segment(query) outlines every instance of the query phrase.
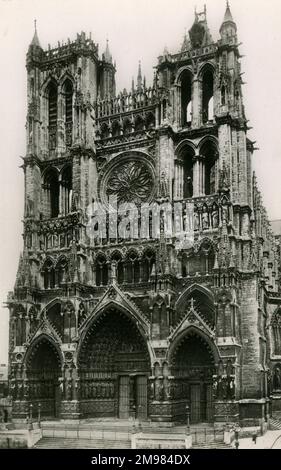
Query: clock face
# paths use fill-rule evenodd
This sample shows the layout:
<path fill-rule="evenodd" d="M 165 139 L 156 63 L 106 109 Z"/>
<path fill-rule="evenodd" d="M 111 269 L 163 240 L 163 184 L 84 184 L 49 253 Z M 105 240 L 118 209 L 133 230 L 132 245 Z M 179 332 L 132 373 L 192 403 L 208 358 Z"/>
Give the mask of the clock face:
<path fill-rule="evenodd" d="M 130 203 L 139 204 L 150 201 L 154 195 L 155 181 L 154 170 L 152 164 L 142 154 L 130 155 L 126 154 L 126 155 L 118 157 L 109 163 L 101 182 L 101 198 L 108 201 L 109 197 L 117 197 L 118 204 Z"/>

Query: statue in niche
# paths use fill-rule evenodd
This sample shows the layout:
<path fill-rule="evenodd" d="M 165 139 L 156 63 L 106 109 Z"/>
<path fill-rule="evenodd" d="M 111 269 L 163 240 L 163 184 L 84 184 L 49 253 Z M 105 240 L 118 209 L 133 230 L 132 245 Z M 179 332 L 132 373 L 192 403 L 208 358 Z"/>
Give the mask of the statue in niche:
<path fill-rule="evenodd" d="M 194 214 L 194 231 L 198 231 L 200 227 L 200 217 L 198 211 L 195 211 Z"/>
<path fill-rule="evenodd" d="M 226 369 L 226 373 L 227 377 L 230 377 L 232 375 L 233 371 L 233 369 L 232 364 L 230 360 L 227 361 Z"/>
<path fill-rule="evenodd" d="M 222 205 L 222 221 L 226 223 L 228 223 L 229 216 L 228 211 L 228 205 L 224 202 Z"/>
<path fill-rule="evenodd" d="M 187 176 L 184 181 L 184 187 L 183 189 L 184 197 L 189 198 L 191 198 L 193 194 L 193 182 L 191 176 Z"/>
<path fill-rule="evenodd" d="M 212 227 L 213 229 L 218 228 L 219 223 L 219 219 L 218 208 L 215 206 L 213 206 L 212 211 Z"/>
<path fill-rule="evenodd" d="M 155 385 L 154 380 L 151 380 L 150 383 L 149 392 L 149 396 L 151 400 L 154 400 L 155 398 Z"/>
<path fill-rule="evenodd" d="M 273 389 L 276 390 L 280 390 L 281 388 L 281 372 L 279 367 L 275 367 L 273 375 Z"/>
<path fill-rule="evenodd" d="M 214 378 L 213 383 L 213 393 L 215 400 L 218 396 L 218 382 L 216 378 Z"/>
<path fill-rule="evenodd" d="M 156 379 L 155 384 L 155 396 L 156 400 L 160 401 L 163 400 L 164 394 L 164 389 L 162 381 L 158 379 Z"/>
<path fill-rule="evenodd" d="M 166 383 L 166 399 L 169 400 L 173 398 L 172 393 L 172 385 L 170 381 L 168 380 Z"/>
<path fill-rule="evenodd" d="M 71 400 L 72 396 L 72 383 L 70 378 L 67 382 L 66 398 L 66 400 Z"/>
<path fill-rule="evenodd" d="M 223 363 L 221 360 L 218 365 L 218 376 L 221 377 L 224 373 L 224 368 Z"/>
<path fill-rule="evenodd" d="M 203 230 L 207 230 L 209 227 L 209 215 L 206 207 L 204 205 L 202 215 L 202 226 Z"/>
<path fill-rule="evenodd" d="M 234 399 L 235 397 L 235 385 L 234 380 L 233 378 L 229 378 L 228 380 L 227 397 L 229 399 Z"/>
<path fill-rule="evenodd" d="M 34 214 L 34 201 L 29 197 L 31 196 L 27 196 L 26 205 L 26 217 L 32 217 Z"/>

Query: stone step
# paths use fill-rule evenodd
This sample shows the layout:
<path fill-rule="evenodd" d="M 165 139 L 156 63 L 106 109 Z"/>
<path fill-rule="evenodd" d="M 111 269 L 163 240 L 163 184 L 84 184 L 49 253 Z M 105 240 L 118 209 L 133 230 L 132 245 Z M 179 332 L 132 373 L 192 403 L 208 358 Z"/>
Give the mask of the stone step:
<path fill-rule="evenodd" d="M 279 419 L 271 418 L 270 421 L 270 429 L 273 430 L 281 430 L 281 421 Z"/>
<path fill-rule="evenodd" d="M 124 449 L 131 448 L 131 442 L 128 440 L 116 440 L 94 439 L 76 439 L 52 438 L 48 438 L 44 437 L 34 445 L 34 448 L 40 449 L 89 449 L 87 448 L 96 449 Z"/>
<path fill-rule="evenodd" d="M 210 442 L 206 443 L 202 443 L 194 444 L 192 445 L 192 449 L 233 449 L 233 448 L 230 444 L 226 444 L 222 442 Z"/>

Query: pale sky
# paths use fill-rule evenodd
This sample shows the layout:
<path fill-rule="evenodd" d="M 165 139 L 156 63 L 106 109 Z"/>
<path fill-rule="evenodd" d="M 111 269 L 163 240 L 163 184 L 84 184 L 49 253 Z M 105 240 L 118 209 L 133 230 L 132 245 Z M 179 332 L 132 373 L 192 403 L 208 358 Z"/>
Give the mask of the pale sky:
<path fill-rule="evenodd" d="M 225 0 L 34 0 L 0 0 L 0 63 L 1 68 L 0 101 L 2 112 L 0 127 L 0 157 L 1 161 L 0 180 L 0 326 L 0 362 L 7 360 L 7 310 L 1 308 L 9 290 L 14 286 L 19 253 L 22 248 L 23 182 L 23 171 L 19 168 L 22 162 L 20 157 L 25 155 L 26 80 L 25 55 L 33 34 L 35 17 L 37 21 L 38 34 L 42 47 L 55 46 L 57 42 L 75 38 L 77 32 L 92 32 L 92 37 L 100 46 L 100 52 L 104 51 L 107 36 L 112 54 L 117 66 L 117 89 L 130 88 L 132 76 L 137 74 L 138 60 L 142 61 L 142 69 L 149 85 L 152 81 L 153 67 L 166 45 L 171 53 L 179 51 L 185 30 L 191 27 L 194 17 L 194 6 L 200 12 L 206 3 L 208 22 L 214 41 L 219 37 L 219 30 L 225 10 Z M 249 125 L 254 128 L 249 132 L 249 137 L 256 142 L 260 150 L 255 153 L 253 163 L 269 214 L 270 219 L 281 219 L 281 124 L 281 51 L 281 0 L 230 0 L 230 7 L 238 28 L 238 36 L 241 44 L 243 78 L 246 83 L 243 88 L 244 100 Z"/>

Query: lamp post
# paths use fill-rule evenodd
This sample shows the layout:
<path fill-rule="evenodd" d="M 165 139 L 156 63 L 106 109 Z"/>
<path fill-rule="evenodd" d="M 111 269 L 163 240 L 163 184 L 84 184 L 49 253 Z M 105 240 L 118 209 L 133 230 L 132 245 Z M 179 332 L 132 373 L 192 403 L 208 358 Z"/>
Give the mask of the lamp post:
<path fill-rule="evenodd" d="M 38 423 L 40 426 L 41 418 L 41 403 L 38 403 Z"/>
<path fill-rule="evenodd" d="M 137 433 L 136 432 L 136 406 L 134 405 L 132 406 L 133 414 L 133 434 Z"/>
<path fill-rule="evenodd" d="M 29 418 L 28 429 L 31 430 L 32 430 L 32 412 L 33 406 L 31 403 L 29 406 Z"/>
<path fill-rule="evenodd" d="M 138 407 L 139 414 L 138 412 L 139 419 L 138 417 L 138 427 L 140 433 L 141 431 L 141 422 L 140 418 L 141 414 L 141 410 L 142 406 L 140 404 Z"/>
<path fill-rule="evenodd" d="M 188 404 L 186 406 L 186 411 L 187 427 L 187 434 L 190 434 L 190 408 Z"/>
<path fill-rule="evenodd" d="M 29 418 L 30 424 L 32 421 L 32 416 L 33 418 L 32 414 L 33 406 L 31 403 L 29 406 Z"/>

